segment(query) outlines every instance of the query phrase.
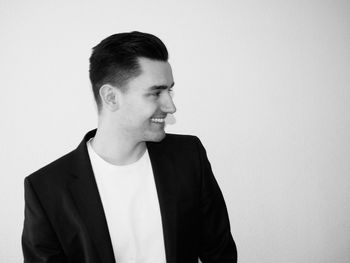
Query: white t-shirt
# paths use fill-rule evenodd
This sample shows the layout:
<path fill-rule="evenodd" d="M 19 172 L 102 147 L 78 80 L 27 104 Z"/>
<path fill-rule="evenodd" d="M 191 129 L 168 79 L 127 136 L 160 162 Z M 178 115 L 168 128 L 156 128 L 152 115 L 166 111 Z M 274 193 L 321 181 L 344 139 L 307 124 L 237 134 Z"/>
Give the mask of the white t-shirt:
<path fill-rule="evenodd" d="M 158 198 L 151 164 L 147 149 L 143 156 L 133 164 L 122 166 L 113 165 L 107 162 L 98 155 L 92 148 L 90 139 L 87 143 L 88 151 L 99 192 L 102 201 L 112 243 L 116 262 L 121 263 L 141 262 L 144 263 L 166 263 L 161 217 Z"/>

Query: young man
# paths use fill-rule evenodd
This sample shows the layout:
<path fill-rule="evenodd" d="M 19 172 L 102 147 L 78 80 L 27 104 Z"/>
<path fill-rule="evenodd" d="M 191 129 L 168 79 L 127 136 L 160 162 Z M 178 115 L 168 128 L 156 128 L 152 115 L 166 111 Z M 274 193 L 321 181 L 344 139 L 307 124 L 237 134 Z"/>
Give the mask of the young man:
<path fill-rule="evenodd" d="M 222 194 L 213 175 L 205 150 L 198 138 L 192 136 L 165 134 L 165 116 L 176 111 L 171 94 L 174 82 L 166 48 L 162 41 L 153 35 L 139 32 L 114 34 L 96 45 L 90 58 L 90 78 L 98 108 L 98 129 L 88 132 L 76 149 L 25 178 L 25 216 L 22 240 L 24 262 L 124 263 L 129 262 L 149 263 L 198 262 L 198 257 L 203 262 L 236 262 L 236 248 L 230 230 L 229 218 Z"/>

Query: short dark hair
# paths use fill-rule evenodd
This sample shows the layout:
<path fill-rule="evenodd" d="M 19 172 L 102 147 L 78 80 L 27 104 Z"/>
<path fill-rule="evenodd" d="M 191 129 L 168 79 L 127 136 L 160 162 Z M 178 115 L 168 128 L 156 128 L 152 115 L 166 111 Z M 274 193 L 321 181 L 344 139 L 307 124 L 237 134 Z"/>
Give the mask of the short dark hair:
<path fill-rule="evenodd" d="M 94 47 L 90 59 L 90 64 L 89 75 L 92 86 L 94 97 L 99 111 L 101 107 L 101 100 L 99 94 L 99 89 L 105 84 L 110 84 L 116 86 L 123 87 L 130 78 L 135 77 L 141 73 L 138 58 L 142 57 L 154 60 L 164 61 L 168 61 L 168 52 L 166 47 L 160 39 L 152 34 L 135 31 L 128 33 L 119 33 L 110 36 L 101 41 L 98 45 Z"/>

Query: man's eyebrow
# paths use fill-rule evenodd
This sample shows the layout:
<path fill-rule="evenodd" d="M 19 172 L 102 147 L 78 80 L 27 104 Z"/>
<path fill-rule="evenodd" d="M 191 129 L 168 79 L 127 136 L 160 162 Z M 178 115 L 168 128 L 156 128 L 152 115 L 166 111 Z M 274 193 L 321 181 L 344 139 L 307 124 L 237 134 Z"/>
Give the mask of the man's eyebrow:
<path fill-rule="evenodd" d="M 152 86 L 149 88 L 151 91 L 156 90 L 162 90 L 166 89 L 170 88 L 169 89 L 173 87 L 175 85 L 174 81 L 169 87 L 165 85 L 156 85 Z"/>

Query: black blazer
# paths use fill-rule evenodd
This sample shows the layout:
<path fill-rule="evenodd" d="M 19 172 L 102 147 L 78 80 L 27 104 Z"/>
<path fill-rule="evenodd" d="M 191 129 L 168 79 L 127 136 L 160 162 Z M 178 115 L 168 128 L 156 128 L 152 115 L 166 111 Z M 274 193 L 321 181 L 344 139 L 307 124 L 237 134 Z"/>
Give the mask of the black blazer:
<path fill-rule="evenodd" d="M 115 259 L 103 208 L 96 184 L 87 150 L 86 143 L 95 134 L 96 130 L 88 132 L 80 144 L 76 149 L 25 178 L 25 215 L 22 239 L 22 245 L 25 263 L 53 262 L 96 263 L 114 263 Z M 228 214 L 222 194 L 214 177 L 204 148 L 197 137 L 189 136 L 168 134 L 160 143 L 147 142 L 147 147 L 151 161 L 160 207 L 164 238 L 166 258 L 168 263 L 175 263 L 198 262 L 198 257 L 204 262 L 236 262 L 237 257 L 235 244 L 231 235 Z"/>

